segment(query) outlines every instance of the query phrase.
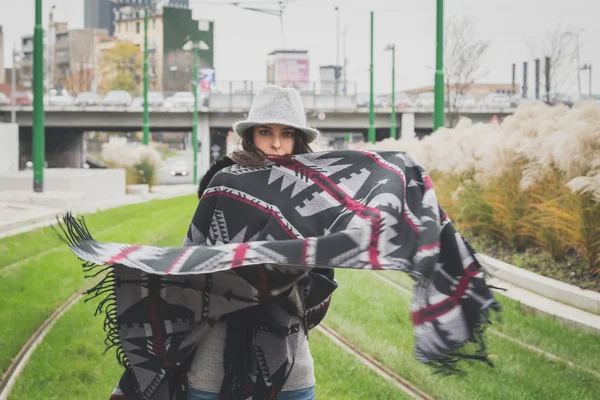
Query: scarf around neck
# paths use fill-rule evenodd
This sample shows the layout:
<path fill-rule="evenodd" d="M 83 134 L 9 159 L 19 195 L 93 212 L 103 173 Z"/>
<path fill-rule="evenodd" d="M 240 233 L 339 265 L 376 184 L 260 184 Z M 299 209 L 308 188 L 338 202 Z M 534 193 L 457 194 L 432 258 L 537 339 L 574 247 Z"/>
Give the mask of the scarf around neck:
<path fill-rule="evenodd" d="M 293 367 L 297 335 L 303 322 L 314 313 L 323 316 L 336 283 L 322 274 L 326 288 L 313 301 L 314 305 L 303 304 L 311 288 L 310 277 L 318 269 L 397 270 L 408 274 L 416 281 L 411 311 L 415 331 L 415 355 L 418 360 L 445 373 L 460 372 L 459 359 L 480 360 L 490 365 L 483 336 L 484 327 L 490 323 L 489 313 L 501 309 L 485 282 L 485 276 L 471 248 L 456 230 L 437 202 L 432 182 L 424 169 L 407 154 L 399 152 L 333 151 L 267 160 L 263 167 L 227 166 L 214 175 L 203 193 L 188 233 L 190 247 L 176 248 L 96 242 L 81 220 L 68 215 L 64 218 L 62 235 L 88 271 L 108 265 L 109 274 L 90 294 L 108 293 L 98 310 L 107 305 L 108 342 L 117 347 L 118 358 L 127 368 L 114 396 L 136 399 L 178 399 L 184 385 L 180 374 L 202 335 L 202 329 L 191 338 L 192 326 L 200 324 L 208 329 L 215 321 L 244 309 L 257 311 L 252 373 L 242 378 L 245 392 L 238 397 L 258 400 L 276 398 Z"/>

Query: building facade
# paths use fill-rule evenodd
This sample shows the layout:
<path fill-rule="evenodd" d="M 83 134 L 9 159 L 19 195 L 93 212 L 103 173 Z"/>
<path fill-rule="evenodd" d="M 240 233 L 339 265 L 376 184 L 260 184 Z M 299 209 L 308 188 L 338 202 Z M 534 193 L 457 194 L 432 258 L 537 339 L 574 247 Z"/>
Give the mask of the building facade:
<path fill-rule="evenodd" d="M 149 67 L 149 84 L 152 91 L 172 92 L 179 91 L 190 91 L 193 78 L 193 53 L 183 48 L 188 41 L 197 42 L 199 47 L 199 69 L 206 68 L 213 68 L 214 62 L 214 21 L 194 20 L 190 9 L 173 7 L 164 7 L 158 6 L 153 8 L 149 18 L 148 29 Z M 138 8 L 130 7 L 122 7 L 115 17 L 115 36 L 122 41 L 127 41 L 139 47 L 143 52 L 144 42 L 144 11 Z"/>
<path fill-rule="evenodd" d="M 28 90 L 32 90 L 33 76 L 33 35 L 26 35 L 21 38 L 21 50 L 20 75 L 20 85 L 24 88 Z"/>
<path fill-rule="evenodd" d="M 85 0 L 84 7 L 84 24 L 85 28 L 100 29 L 106 29 L 110 36 L 114 34 L 117 15 L 121 8 L 127 6 L 142 7 L 159 5 L 178 8 L 189 8 L 189 0 Z"/>

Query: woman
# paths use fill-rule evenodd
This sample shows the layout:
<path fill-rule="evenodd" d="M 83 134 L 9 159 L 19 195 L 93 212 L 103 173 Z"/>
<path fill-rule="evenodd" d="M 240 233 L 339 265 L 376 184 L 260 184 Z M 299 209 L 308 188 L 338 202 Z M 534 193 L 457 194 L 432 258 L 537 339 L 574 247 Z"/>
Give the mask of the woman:
<path fill-rule="evenodd" d="M 414 326 L 416 359 L 446 374 L 460 372 L 459 359 L 478 360 L 490 365 L 482 332 L 490 322 L 490 313 L 501 309 L 486 284 L 484 274 L 472 251 L 439 206 L 430 177 L 418 162 L 403 152 L 341 151 L 293 155 L 310 151 L 309 144 L 317 138 L 319 132 L 306 126 L 306 117 L 297 91 L 268 86 L 256 96 L 247 120 L 235 124 L 234 129 L 242 138 L 243 150 L 215 164 L 201 182 L 199 203 L 184 242 L 184 247 L 159 247 L 95 241 L 82 220 L 65 214 L 60 235 L 82 262 L 86 273 L 109 271 L 105 278 L 86 293 L 91 297 L 104 296 L 96 312 L 106 311 L 107 343 L 117 348 L 117 357 L 125 369 L 111 399 L 146 400 L 226 399 L 231 400 L 314 399 L 314 368 L 307 341 L 308 330 L 321 322 L 336 286 L 332 268 L 347 268 L 360 271 L 385 270 L 404 271 L 416 281 L 410 312 Z"/>
<path fill-rule="evenodd" d="M 201 181 L 198 193 L 200 198 L 214 175 L 222 169 L 235 164 L 252 167 L 260 167 L 271 157 L 282 157 L 313 152 L 308 144 L 318 137 L 319 132 L 306 126 L 306 117 L 300 96 L 296 90 L 271 86 L 267 86 L 256 95 L 247 120 L 236 123 L 234 129 L 241 139 L 243 151 L 239 151 L 216 162 Z M 261 318 L 269 318 L 267 309 L 262 316 L 254 310 L 250 309 L 234 313 L 224 320 L 214 324 L 203 341 L 199 344 L 187 375 L 188 381 L 187 400 L 219 399 L 219 393 L 236 398 L 236 394 L 229 392 L 230 386 L 237 377 L 225 376 L 227 371 L 231 374 L 251 373 L 254 366 L 251 361 L 247 367 L 248 371 L 233 370 L 227 365 L 244 363 L 244 358 L 250 357 L 251 349 L 239 345 L 253 339 L 253 325 Z M 276 398 L 283 400 L 289 399 L 306 400 L 314 399 L 314 366 L 308 343 L 308 335 L 306 318 L 297 336 L 297 349 L 293 355 L 294 363 L 281 392 Z M 313 291 L 320 289 L 314 286 L 323 281 L 328 287 L 334 288 L 333 270 L 320 270 L 309 274 L 311 278 L 320 274 L 327 280 L 312 280 L 313 284 Z M 307 283 L 303 281 L 293 288 L 292 295 L 304 289 Z M 202 244 L 194 242 L 190 232 L 183 245 L 188 246 Z M 308 306 L 302 303 L 298 314 L 304 316 Z M 267 354 L 277 349 L 262 349 Z M 238 359 L 227 356 L 235 355 Z"/>

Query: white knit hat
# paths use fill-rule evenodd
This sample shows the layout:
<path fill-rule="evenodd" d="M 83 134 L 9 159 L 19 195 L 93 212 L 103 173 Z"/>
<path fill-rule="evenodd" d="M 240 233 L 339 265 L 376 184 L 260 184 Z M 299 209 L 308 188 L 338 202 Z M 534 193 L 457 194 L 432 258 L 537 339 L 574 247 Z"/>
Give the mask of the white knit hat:
<path fill-rule="evenodd" d="M 268 85 L 261 89 L 253 99 L 247 119 L 235 123 L 233 127 L 234 130 L 241 138 L 247 129 L 257 125 L 278 124 L 289 126 L 304 132 L 308 143 L 314 142 L 319 135 L 319 131 L 315 129 L 308 127 L 304 108 L 301 97 L 298 91 L 292 88 L 285 88 L 273 85 Z"/>

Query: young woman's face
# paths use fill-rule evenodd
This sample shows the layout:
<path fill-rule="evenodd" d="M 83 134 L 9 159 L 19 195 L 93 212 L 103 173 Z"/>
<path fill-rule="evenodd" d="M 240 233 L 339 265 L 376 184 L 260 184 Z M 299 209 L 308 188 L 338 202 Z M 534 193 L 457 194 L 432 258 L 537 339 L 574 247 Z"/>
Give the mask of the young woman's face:
<path fill-rule="evenodd" d="M 272 155 L 277 156 L 293 155 L 295 129 L 288 126 L 276 124 L 254 126 L 253 137 L 254 145 L 268 156 Z"/>

